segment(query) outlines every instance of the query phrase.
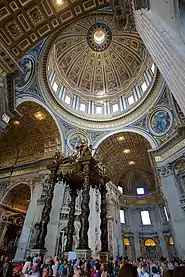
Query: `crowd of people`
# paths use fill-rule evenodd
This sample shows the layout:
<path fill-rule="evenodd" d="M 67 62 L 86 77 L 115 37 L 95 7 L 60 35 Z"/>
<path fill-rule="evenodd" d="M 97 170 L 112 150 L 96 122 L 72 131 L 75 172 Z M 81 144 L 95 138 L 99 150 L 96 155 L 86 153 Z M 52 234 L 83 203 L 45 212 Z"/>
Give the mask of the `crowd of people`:
<path fill-rule="evenodd" d="M 108 263 L 101 263 L 97 258 L 96 260 L 92 258 L 88 260 L 81 258 L 71 261 L 61 260 L 57 257 L 52 258 L 48 257 L 43 263 L 41 257 L 37 254 L 34 258 L 28 257 L 25 262 L 21 262 L 18 264 L 14 264 L 6 257 L 1 256 L 0 261 L 0 277 L 119 277 L 185 277 L 185 263 L 179 260 L 175 260 L 172 262 L 166 261 L 165 259 L 161 259 L 161 261 L 153 260 L 144 260 L 141 258 L 136 261 L 131 261 L 126 258 L 124 259 L 118 259 L 116 260 L 110 259 Z"/>

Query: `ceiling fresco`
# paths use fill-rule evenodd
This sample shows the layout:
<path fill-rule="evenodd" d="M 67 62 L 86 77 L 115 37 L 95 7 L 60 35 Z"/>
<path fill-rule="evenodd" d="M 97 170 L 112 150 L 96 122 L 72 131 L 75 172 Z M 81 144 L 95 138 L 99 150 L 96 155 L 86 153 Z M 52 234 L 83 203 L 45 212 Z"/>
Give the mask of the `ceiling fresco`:
<path fill-rule="evenodd" d="M 44 108 L 39 105 L 32 102 L 25 102 L 17 108 L 21 116 L 19 116 L 11 121 L 7 129 L 5 134 L 0 138 L 0 169 L 11 166 L 13 171 L 14 166 L 50 157 L 54 155 L 56 151 L 61 151 L 61 145 L 59 132 L 57 127 L 53 119 L 50 115 Z"/>
<path fill-rule="evenodd" d="M 109 5 L 109 1 L 103 0 L 88 0 L 84 1 L 78 0 L 63 0 L 59 6 L 56 0 L 43 0 L 39 1 L 33 0 L 19 0 L 9 1 L 2 0 L 0 3 L 0 40 L 8 51 L 16 58 L 24 53 L 39 41 L 46 37 L 52 33 L 57 29 L 68 24 L 73 21 L 77 18 L 82 16 L 87 13 Z"/>
<path fill-rule="evenodd" d="M 107 171 L 108 176 L 112 182 L 118 185 L 123 176 L 129 171 L 134 170 L 141 170 L 145 169 L 147 171 L 151 174 L 153 173 L 152 167 L 149 156 L 148 151 L 150 149 L 150 145 L 146 139 L 140 135 L 135 133 L 125 132 L 113 135 L 104 140 L 97 149 L 94 157 L 102 163 L 106 165 Z"/>

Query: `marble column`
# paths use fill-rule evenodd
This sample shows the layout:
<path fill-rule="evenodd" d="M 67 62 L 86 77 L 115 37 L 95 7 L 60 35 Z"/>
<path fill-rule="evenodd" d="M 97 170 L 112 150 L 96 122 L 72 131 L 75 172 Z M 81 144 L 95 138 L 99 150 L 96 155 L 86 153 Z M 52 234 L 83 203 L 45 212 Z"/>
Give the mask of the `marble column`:
<path fill-rule="evenodd" d="M 54 195 L 52 203 L 52 207 L 50 215 L 50 220 L 47 229 L 47 234 L 46 239 L 45 246 L 47 250 L 47 256 L 54 256 L 56 251 L 57 245 L 56 247 L 57 241 L 57 239 L 56 238 L 58 234 L 59 223 L 61 210 L 62 208 L 64 196 L 65 186 L 65 184 L 61 181 L 62 182 L 57 182 L 55 186 Z"/>
<path fill-rule="evenodd" d="M 69 204 L 70 209 L 69 214 L 68 226 L 67 231 L 68 229 L 67 236 L 67 240 L 65 252 L 67 252 L 72 251 L 73 241 L 73 235 L 75 228 L 74 229 L 75 213 L 75 205 L 77 193 L 77 191 L 76 189 L 71 187 L 70 190 L 70 194 L 71 200 Z"/>
<path fill-rule="evenodd" d="M 185 47 L 184 43 L 179 35 L 169 26 L 154 12 L 150 10 L 139 10 L 134 12 L 136 27 L 141 37 L 153 60 L 159 69 L 165 80 L 170 90 L 176 99 L 179 105 L 184 113 L 185 115 L 185 99 L 184 95 L 185 73 L 185 53 L 184 49 Z"/>
<path fill-rule="evenodd" d="M 24 260 L 27 248 L 28 248 L 29 240 L 31 233 L 31 228 L 33 224 L 33 222 L 37 207 L 37 202 L 41 195 L 42 189 L 42 184 L 40 183 L 36 183 L 32 193 L 32 197 L 30 202 L 29 205 L 26 216 L 21 234 L 16 252 L 15 256 L 14 261 L 20 261 Z"/>
<path fill-rule="evenodd" d="M 101 233 L 101 252 L 108 252 L 108 237 L 107 220 L 107 202 L 106 195 L 107 191 L 106 189 L 106 185 L 103 181 L 100 187 L 101 200 L 100 217 L 101 221 L 100 225 Z"/>
<path fill-rule="evenodd" d="M 89 249 L 88 242 L 88 238 L 89 222 L 90 209 L 89 207 L 90 197 L 90 193 L 89 174 L 89 167 L 90 166 L 86 165 L 84 167 L 84 172 L 85 174 L 83 187 L 82 196 L 81 208 L 80 223 L 81 225 L 79 235 L 79 249 Z"/>
<path fill-rule="evenodd" d="M 175 244 L 176 250 L 177 248 L 177 253 L 179 257 L 184 259 L 185 257 L 185 242 L 184 238 L 185 224 L 185 214 L 183 210 L 181 209 L 179 199 L 179 195 L 176 184 L 175 177 L 171 168 L 170 164 L 165 165 L 167 166 L 162 166 L 159 170 L 163 187 L 164 197 L 166 198 L 171 217 L 171 225 L 173 233 Z"/>

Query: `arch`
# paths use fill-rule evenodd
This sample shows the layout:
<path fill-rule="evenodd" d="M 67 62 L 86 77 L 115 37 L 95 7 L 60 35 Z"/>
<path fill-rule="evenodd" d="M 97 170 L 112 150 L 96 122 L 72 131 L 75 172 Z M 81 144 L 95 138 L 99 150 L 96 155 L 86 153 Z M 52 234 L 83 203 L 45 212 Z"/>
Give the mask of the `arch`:
<path fill-rule="evenodd" d="M 145 136 L 141 135 L 140 132 L 136 132 L 132 129 L 128 128 L 124 128 L 124 132 L 118 131 L 109 133 L 103 136 L 103 137 L 96 145 L 98 146 L 94 152 L 93 155 L 96 160 L 105 165 L 107 171 L 107 175 L 114 184 L 118 185 L 120 180 L 125 173 L 125 172 L 136 169 L 139 170 L 144 167 L 146 171 L 148 171 L 152 174 L 154 174 L 153 167 L 152 167 L 154 160 L 149 158 L 149 150 L 151 145 L 149 141 L 147 140 Z"/>
<path fill-rule="evenodd" d="M 13 170 L 18 167 L 16 166 L 27 164 L 34 163 L 48 159 L 52 158 L 58 151 L 62 152 L 61 149 L 62 148 L 61 139 L 58 127 L 50 114 L 43 106 L 39 104 L 34 101 L 24 101 L 18 106 L 18 112 L 16 117 L 10 121 L 9 125 L 8 125 L 6 134 L 0 138 L 0 168 L 9 168 L 12 174 Z"/>
<path fill-rule="evenodd" d="M 6 205 L 13 209 L 19 210 L 23 212 L 26 212 L 31 198 L 31 190 L 29 185 L 25 183 L 19 183 L 10 188 L 3 197 L 1 201 L 1 203 Z"/>
<path fill-rule="evenodd" d="M 17 99 L 16 103 L 16 107 L 17 109 L 19 105 L 25 102 L 33 102 L 40 105 L 41 106 L 50 114 L 56 124 L 57 127 L 60 135 L 61 144 L 62 148 L 62 153 L 65 154 L 65 139 L 62 132 L 62 129 L 59 123 L 54 114 L 48 106 L 38 99 L 35 98 L 30 96 L 24 96 L 22 97 Z"/>
<path fill-rule="evenodd" d="M 156 246 L 156 243 L 154 239 L 148 238 L 144 241 L 144 243 L 145 247 L 154 246 L 152 247 Z"/>
<path fill-rule="evenodd" d="M 124 237 L 123 241 L 125 246 L 130 246 L 131 244 L 130 245 L 130 240 L 126 237 Z"/>
<path fill-rule="evenodd" d="M 158 147 L 157 141 L 150 135 L 146 132 L 142 131 L 142 130 L 131 127 L 126 127 L 123 129 L 115 130 L 111 132 L 107 133 L 103 136 L 96 142 L 93 144 L 93 148 L 96 149 L 99 147 L 102 142 L 111 136 L 115 134 L 124 133 L 128 132 L 133 133 L 140 135 L 146 139 L 149 143 L 152 149 L 154 149 Z M 94 156 L 95 152 L 95 150 L 93 153 Z"/>
<path fill-rule="evenodd" d="M 2 198 L 0 202 L 4 202 L 3 201 L 8 193 L 17 186 L 22 185 L 27 185 L 28 186 L 30 190 L 30 196 L 31 194 L 30 199 L 31 201 L 32 197 L 32 192 L 33 194 L 32 189 L 31 187 L 28 183 L 19 181 L 20 182 L 18 182 L 12 186 L 10 187 L 8 187 L 7 191 L 3 197 Z"/>

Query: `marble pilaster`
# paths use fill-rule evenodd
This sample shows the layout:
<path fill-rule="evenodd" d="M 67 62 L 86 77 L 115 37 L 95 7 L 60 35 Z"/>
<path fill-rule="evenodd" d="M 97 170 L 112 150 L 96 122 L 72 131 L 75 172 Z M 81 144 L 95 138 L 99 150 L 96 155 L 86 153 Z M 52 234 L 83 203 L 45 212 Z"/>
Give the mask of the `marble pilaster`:
<path fill-rule="evenodd" d="M 135 253 L 135 257 L 137 258 L 141 257 L 141 248 L 139 234 L 136 230 L 133 234 L 134 242 Z"/>
<path fill-rule="evenodd" d="M 109 251 L 112 252 L 113 257 L 116 258 L 117 255 L 122 256 L 124 256 L 123 244 L 122 237 L 121 225 L 120 220 L 120 207 L 119 202 L 120 192 L 116 186 L 112 183 L 110 181 L 107 185 L 108 197 L 107 196 L 108 204 L 108 232 L 109 234 L 108 239 L 109 247 Z"/>
<path fill-rule="evenodd" d="M 185 73 L 185 58 L 184 43 L 180 36 L 169 26 L 154 12 L 150 10 L 146 10 L 142 10 L 134 11 L 135 22 L 137 30 L 150 54 L 153 60 L 159 69 L 165 80 L 170 90 L 176 99 L 183 112 L 185 113 L 185 100 L 184 95 Z"/>
<path fill-rule="evenodd" d="M 179 199 L 179 195 L 176 184 L 175 177 L 171 168 L 170 164 L 165 165 L 167 166 L 162 166 L 159 170 L 163 187 L 163 189 L 164 195 L 167 201 L 171 217 L 171 225 L 173 233 L 175 244 L 175 248 L 176 246 L 178 256 L 184 259 L 185 257 L 185 242 L 184 238 L 185 222 L 185 214 L 180 205 Z"/>
<path fill-rule="evenodd" d="M 37 202 L 41 194 L 42 190 L 42 184 L 40 183 L 36 183 L 32 193 L 32 197 L 30 202 L 26 216 L 21 234 L 15 256 L 14 261 L 20 261 L 24 260 L 25 256 L 29 243 L 31 232 L 33 224 L 34 218 L 36 212 L 37 206 Z"/>
<path fill-rule="evenodd" d="M 66 185 L 62 182 L 58 182 L 55 186 L 54 195 L 52 203 L 52 207 L 50 217 L 50 219 L 47 230 L 48 231 L 47 233 L 45 245 L 47 250 L 47 255 L 50 256 L 54 256 L 55 254 L 57 240 L 56 240 L 58 233 L 59 222 L 60 218 L 60 214 L 63 202 L 64 194 Z"/>
<path fill-rule="evenodd" d="M 169 255 L 167 247 L 167 243 L 165 238 L 162 232 L 163 231 L 158 231 L 157 234 L 158 234 L 159 242 L 162 254 L 163 257 L 168 258 L 169 258 Z"/>

